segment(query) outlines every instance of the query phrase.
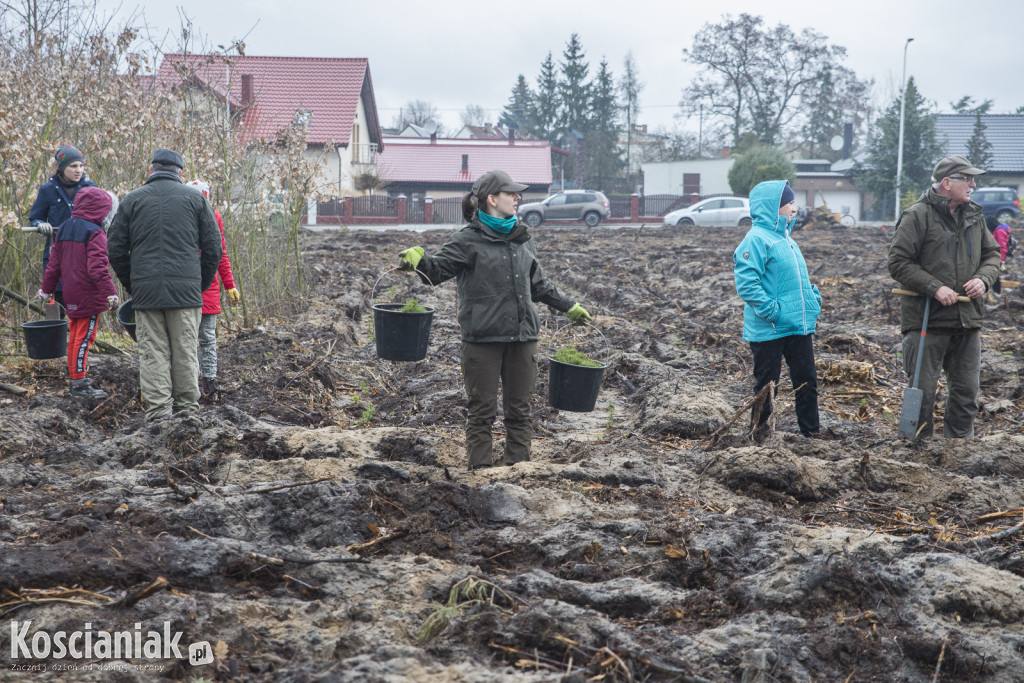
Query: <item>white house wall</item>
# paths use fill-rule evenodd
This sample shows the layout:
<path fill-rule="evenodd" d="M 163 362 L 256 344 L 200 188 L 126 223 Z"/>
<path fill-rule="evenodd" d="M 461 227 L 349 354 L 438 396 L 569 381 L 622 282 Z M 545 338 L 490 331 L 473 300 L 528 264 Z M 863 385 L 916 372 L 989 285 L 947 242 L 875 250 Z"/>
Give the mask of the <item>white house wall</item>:
<path fill-rule="evenodd" d="M 721 194 L 728 194 L 732 192 L 728 182 L 728 172 L 734 162 L 734 158 L 711 159 L 667 162 L 653 162 L 641 164 L 644 175 L 644 195 L 668 194 L 683 195 L 683 174 L 700 173 L 700 195 Z"/>

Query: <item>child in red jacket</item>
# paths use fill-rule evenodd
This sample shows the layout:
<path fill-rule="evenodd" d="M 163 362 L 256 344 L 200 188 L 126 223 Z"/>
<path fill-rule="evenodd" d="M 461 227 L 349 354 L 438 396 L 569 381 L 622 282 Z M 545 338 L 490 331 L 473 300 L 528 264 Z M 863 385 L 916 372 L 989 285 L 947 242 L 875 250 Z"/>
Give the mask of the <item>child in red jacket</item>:
<path fill-rule="evenodd" d="M 99 313 L 117 308 L 119 301 L 110 273 L 105 229 L 117 208 L 117 196 L 97 187 L 82 187 L 78 192 L 71 217 L 62 223 L 57 231 L 38 296 L 46 301 L 51 298 L 59 283 L 63 280 L 63 296 L 69 322 L 68 364 L 71 396 L 78 398 L 101 399 L 108 397 L 105 391 L 93 387 L 86 376 L 89 346 L 95 341 Z"/>
<path fill-rule="evenodd" d="M 214 209 L 215 218 L 221 233 L 223 254 L 218 267 L 218 276 L 203 294 L 202 316 L 198 330 L 200 371 L 200 388 L 204 396 L 212 397 L 216 393 L 217 359 L 217 344 L 216 333 L 217 315 L 221 313 L 220 298 L 220 287 L 222 283 L 233 307 L 240 302 L 240 294 L 235 284 L 224 237 L 224 230 L 222 218 L 218 211 Z M 197 179 L 187 183 L 209 199 L 209 184 Z"/>

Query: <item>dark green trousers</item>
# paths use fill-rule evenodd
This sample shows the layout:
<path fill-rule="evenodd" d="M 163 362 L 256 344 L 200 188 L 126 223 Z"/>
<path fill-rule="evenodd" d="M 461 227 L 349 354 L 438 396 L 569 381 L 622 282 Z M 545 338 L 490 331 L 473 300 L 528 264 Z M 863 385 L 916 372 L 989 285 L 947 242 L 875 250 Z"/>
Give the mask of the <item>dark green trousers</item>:
<path fill-rule="evenodd" d="M 945 373 L 947 394 L 943 424 L 943 433 L 946 438 L 974 438 L 974 420 L 979 410 L 978 397 L 980 386 L 980 329 L 973 329 L 957 335 L 934 333 L 930 330 L 926 333 L 919 386 L 923 393 L 919 424 L 925 426 L 920 432 L 921 438 L 933 435 L 933 413 L 939 376 Z M 912 382 L 921 337 L 919 331 L 910 331 L 904 335 L 902 346 L 904 368 L 908 378 Z"/>
<path fill-rule="evenodd" d="M 469 468 L 492 466 L 492 428 L 497 412 L 497 398 L 499 378 L 502 386 L 504 419 L 506 434 L 504 464 L 509 465 L 530 459 L 532 435 L 531 398 L 534 392 L 538 371 L 537 352 L 538 342 L 487 343 L 479 344 L 462 342 L 461 362 L 468 401 L 468 415 L 466 427 L 466 442 Z"/>

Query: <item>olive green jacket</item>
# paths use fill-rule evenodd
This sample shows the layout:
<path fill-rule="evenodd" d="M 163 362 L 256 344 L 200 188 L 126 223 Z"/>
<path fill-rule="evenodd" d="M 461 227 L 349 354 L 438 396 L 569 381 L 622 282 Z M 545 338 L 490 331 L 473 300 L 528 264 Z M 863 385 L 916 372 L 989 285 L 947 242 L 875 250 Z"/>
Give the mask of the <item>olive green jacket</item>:
<path fill-rule="evenodd" d="M 999 276 L 1000 248 L 988 229 L 980 206 L 972 202 L 959 206 L 955 216 L 949 211 L 950 199 L 929 189 L 917 202 L 903 212 L 898 222 L 888 257 L 888 270 L 901 287 L 919 293 L 920 297 L 901 296 L 901 329 L 903 333 L 921 329 L 926 296 L 932 298 L 939 287 L 944 285 L 964 296 L 963 284 L 974 278 L 980 278 L 989 290 Z M 983 302 L 980 297 L 971 301 L 943 307 L 933 300 L 929 316 L 928 331 L 951 333 L 980 328 L 984 312 Z"/>
<path fill-rule="evenodd" d="M 553 284 L 547 280 L 536 257 L 535 245 L 524 223 L 518 222 L 509 235 L 501 235 L 475 220 L 453 234 L 439 251 L 432 255 L 425 255 L 417 267 L 435 285 L 457 277 L 458 317 L 463 341 L 474 343 L 538 341 L 540 318 L 534 302 L 544 303 L 564 313 L 574 305 L 574 300 L 561 294 Z"/>

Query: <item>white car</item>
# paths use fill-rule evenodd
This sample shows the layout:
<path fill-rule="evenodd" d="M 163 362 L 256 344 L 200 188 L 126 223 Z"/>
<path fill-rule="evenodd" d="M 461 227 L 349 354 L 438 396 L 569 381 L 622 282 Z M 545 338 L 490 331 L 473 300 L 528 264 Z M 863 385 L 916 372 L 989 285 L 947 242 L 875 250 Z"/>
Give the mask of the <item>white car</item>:
<path fill-rule="evenodd" d="M 749 227 L 751 223 L 748 199 L 744 197 L 715 197 L 702 200 L 688 207 L 668 213 L 663 220 L 663 224 L 669 226 L 691 227 L 696 225 L 703 226 L 732 226 Z"/>

